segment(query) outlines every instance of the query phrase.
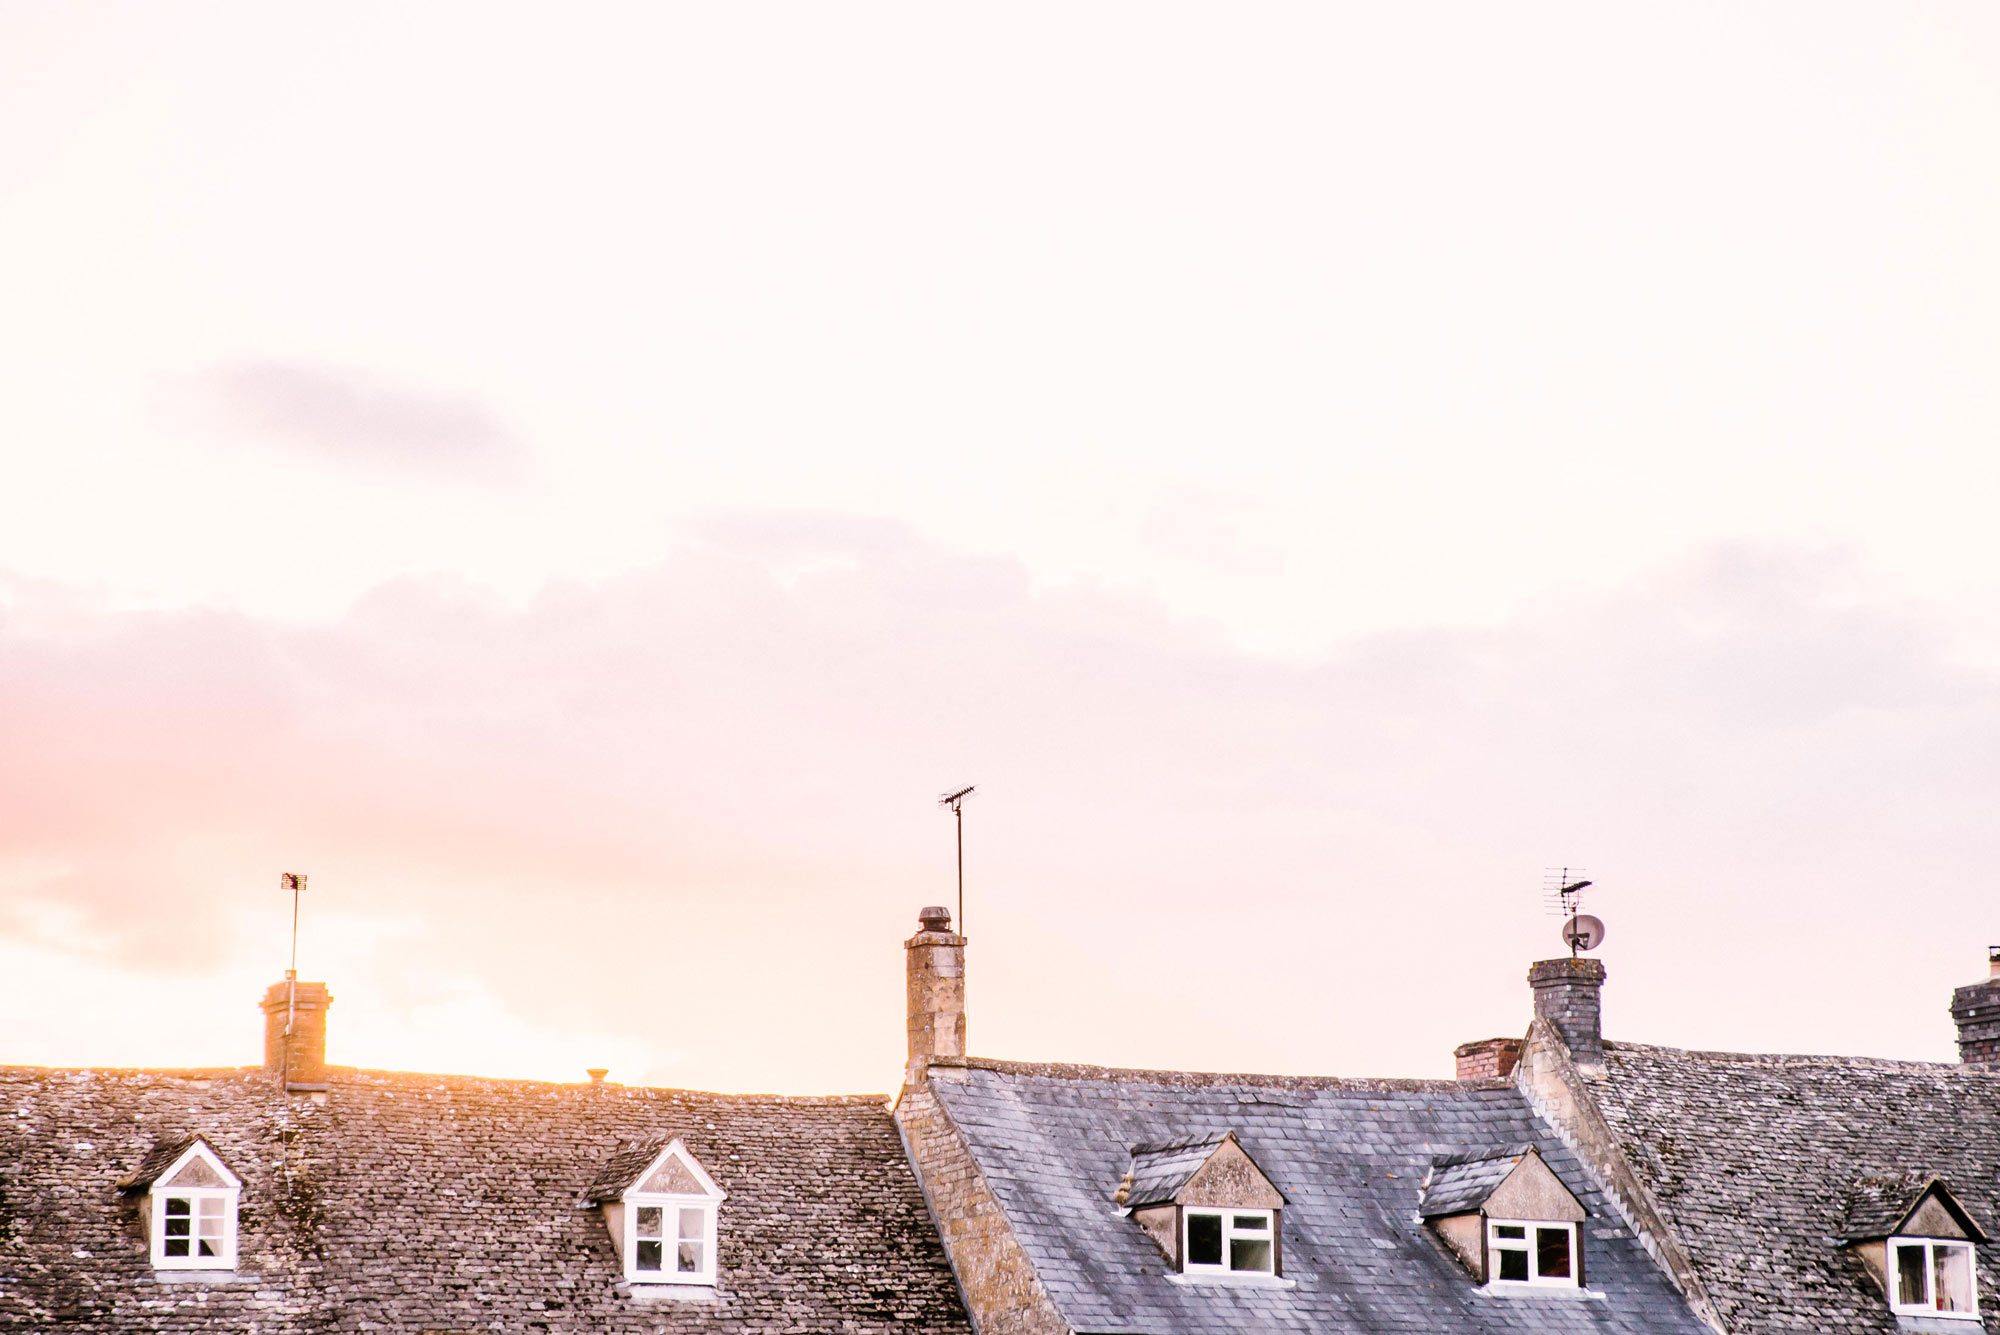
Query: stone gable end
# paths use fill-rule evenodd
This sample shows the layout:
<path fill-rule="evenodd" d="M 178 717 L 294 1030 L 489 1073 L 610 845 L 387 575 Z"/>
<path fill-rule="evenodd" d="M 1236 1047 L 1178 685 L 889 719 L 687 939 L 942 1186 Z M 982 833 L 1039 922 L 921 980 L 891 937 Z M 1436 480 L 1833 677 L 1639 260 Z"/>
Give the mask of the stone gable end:
<path fill-rule="evenodd" d="M 1285 1202 L 1283 1196 L 1235 1140 L 1224 1140 L 1175 1196 L 1175 1203 L 1184 1206 L 1251 1208 L 1280 1208 Z"/>
<path fill-rule="evenodd" d="M 1587 1218 L 1587 1213 L 1552 1170 L 1536 1154 L 1528 1154 L 1489 1196 L 1484 1207 L 1488 1218 L 1580 1222 Z"/>

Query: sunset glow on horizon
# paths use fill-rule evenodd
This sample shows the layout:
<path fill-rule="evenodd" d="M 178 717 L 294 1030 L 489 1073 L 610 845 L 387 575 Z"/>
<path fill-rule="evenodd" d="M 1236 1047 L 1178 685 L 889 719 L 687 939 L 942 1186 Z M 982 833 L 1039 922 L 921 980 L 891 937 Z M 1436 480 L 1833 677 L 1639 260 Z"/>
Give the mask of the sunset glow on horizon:
<path fill-rule="evenodd" d="M 965 785 L 969 1022 L 975 1054 L 1138 1067 L 1445 1076 L 1454 1043 L 1526 1029 L 1528 963 L 1560 952 L 1544 869 L 1587 866 L 1607 937 L 1606 1033 L 1691 1047 L 1952 1058 L 1948 1000 L 2000 938 L 2000 529 L 2000 14 L 1985 6 L 1196 6 L 348 7 L 340 14 L 175 3 L 116 11 L 0 6 L 0 1064 L 238 1067 L 261 1059 L 260 996 L 285 970 L 292 907 L 279 873 L 306 872 L 299 973 L 331 985 L 330 1060 L 364 1067 L 754 1091 L 891 1092 L 903 1066 L 903 947 L 921 906 L 954 902 L 954 832 L 937 794 Z"/>

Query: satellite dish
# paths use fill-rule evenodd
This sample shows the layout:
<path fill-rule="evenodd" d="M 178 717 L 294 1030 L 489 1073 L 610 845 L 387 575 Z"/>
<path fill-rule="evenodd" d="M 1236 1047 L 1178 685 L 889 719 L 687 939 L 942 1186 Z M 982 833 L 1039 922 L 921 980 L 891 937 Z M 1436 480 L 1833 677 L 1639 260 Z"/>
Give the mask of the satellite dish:
<path fill-rule="evenodd" d="M 1605 940 L 1606 928 L 1602 921 L 1593 915 L 1579 914 L 1568 919 L 1562 930 L 1562 942 L 1573 950 L 1589 951 L 1597 948 Z"/>

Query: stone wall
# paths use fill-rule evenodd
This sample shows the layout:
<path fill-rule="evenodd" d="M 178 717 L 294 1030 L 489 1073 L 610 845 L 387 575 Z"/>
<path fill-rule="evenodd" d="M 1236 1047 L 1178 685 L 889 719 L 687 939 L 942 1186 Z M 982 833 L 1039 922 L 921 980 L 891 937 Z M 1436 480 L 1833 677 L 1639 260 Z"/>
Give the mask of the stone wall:
<path fill-rule="evenodd" d="M 940 1233 L 977 1335 L 1072 1335 L 1041 1285 L 992 1193 L 944 1109 L 928 1087 L 928 1081 L 963 1076 L 946 1064 L 929 1064 L 924 1082 L 905 1087 L 894 1116 Z"/>

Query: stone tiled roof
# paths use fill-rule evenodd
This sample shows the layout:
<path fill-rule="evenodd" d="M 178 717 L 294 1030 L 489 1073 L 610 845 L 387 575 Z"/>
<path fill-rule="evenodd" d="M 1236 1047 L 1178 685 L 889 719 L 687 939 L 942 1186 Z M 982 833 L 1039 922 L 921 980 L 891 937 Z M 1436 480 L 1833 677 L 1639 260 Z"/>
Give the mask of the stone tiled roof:
<path fill-rule="evenodd" d="M 595 1175 L 593 1181 L 581 1194 L 581 1199 L 590 1202 L 618 1201 L 671 1142 L 668 1137 L 654 1137 L 622 1147 L 608 1159 Z"/>
<path fill-rule="evenodd" d="M 1131 1184 L 1125 1194 L 1124 1204 L 1133 1208 L 1169 1202 L 1228 1138 L 1228 1132 L 1221 1131 L 1163 1143 L 1142 1143 L 1131 1146 Z"/>
<path fill-rule="evenodd" d="M 882 1099 L 723 1096 L 666 1090 L 334 1070 L 326 1104 L 282 1096 L 262 1071 L 80 1071 L 0 1067 L 0 1330 L 342 1332 L 494 1331 L 933 1332 L 967 1335 L 955 1284 Z M 678 1136 L 723 1188 L 716 1295 L 693 1301 L 636 1300 L 627 1287 L 600 1212 L 577 1205 L 585 1189 L 620 1147 Z M 155 1277 L 137 1223 L 142 1202 L 116 1189 L 161 1146 L 198 1133 L 243 1177 L 239 1269 L 234 1278 Z"/>
<path fill-rule="evenodd" d="M 124 1192 L 140 1192 L 147 1189 L 184 1153 L 202 1139 L 197 1135 L 184 1135 L 174 1139 L 163 1140 L 143 1157 L 134 1171 L 117 1184 Z"/>
<path fill-rule="evenodd" d="M 1836 1237 L 1846 1240 L 1877 1239 L 1894 1234 L 1927 1195 L 1936 1187 L 1946 1209 L 1975 1241 L 1988 1241 L 1983 1227 L 1962 1208 L 1947 1182 L 1935 1175 L 1917 1171 L 1864 1177 L 1855 1182 Z"/>
<path fill-rule="evenodd" d="M 1443 1156 L 1434 1160 L 1421 1192 L 1419 1212 L 1427 1218 L 1478 1210 L 1533 1149 L 1525 1144 L 1502 1150 Z"/>
<path fill-rule="evenodd" d="M 962 1136 L 1051 1299 L 1075 1331 L 1178 1335 L 1265 1335 L 1270 1332 L 1369 1335 L 1512 1332 L 1695 1335 L 1704 1329 L 1609 1207 L 1576 1159 L 1509 1083 L 1344 1080 L 1191 1074 L 968 1061 L 960 1071 L 933 1067 L 931 1087 Z M 1173 1283 L 1161 1254 L 1136 1223 L 1116 1209 L 1107 1189 L 1126 1169 L 1133 1143 L 1165 1144 L 1211 1133 L 1228 1128 L 1291 1204 L 1283 1212 L 1284 1272 L 1292 1288 Z M 1590 1296 L 1574 1292 L 1501 1296 L 1481 1289 L 1416 1214 L 1421 1184 L 1436 1156 L 1510 1144 L 1534 1144 L 1593 1213 L 1584 1233 Z"/>
<path fill-rule="evenodd" d="M 1865 1180 L 1942 1177 L 1977 1220 L 2000 1218 L 2000 1070 L 1862 1058 L 1740 1055 L 1607 1042 L 1605 1076 L 1587 1080 L 1624 1152 L 1672 1224 L 1725 1320 L 1736 1333 L 1894 1331 L 1900 1328 L 1858 1259 L 1840 1240 L 1851 1223 L 1857 1189 Z M 1978 1259 L 1985 1329 L 2000 1332 L 2000 1277 L 1993 1248 L 1980 1247 Z M 1951 1330 L 1980 1329 L 1978 1323 L 1952 1321 Z"/>

